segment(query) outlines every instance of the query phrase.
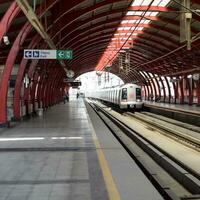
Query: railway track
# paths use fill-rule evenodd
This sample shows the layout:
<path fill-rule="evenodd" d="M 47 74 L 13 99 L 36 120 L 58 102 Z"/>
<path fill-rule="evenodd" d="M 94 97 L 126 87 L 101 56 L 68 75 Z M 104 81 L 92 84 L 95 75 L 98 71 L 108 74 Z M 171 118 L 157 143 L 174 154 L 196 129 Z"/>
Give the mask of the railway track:
<path fill-rule="evenodd" d="M 99 116 L 113 133 L 120 142 L 153 184 L 158 190 L 165 199 L 170 200 L 179 200 L 200 199 L 200 175 L 195 171 L 182 163 L 167 153 L 137 132 L 132 129 L 124 123 L 107 111 L 109 109 L 104 106 L 100 106 L 97 102 L 87 101 L 93 108 Z"/>
<path fill-rule="evenodd" d="M 192 130 L 185 127 L 179 127 L 186 123 L 174 124 L 172 123 L 168 121 L 168 122 L 161 119 L 156 119 L 145 114 L 141 113 L 135 113 L 135 114 L 128 112 L 127 112 L 123 115 L 129 116 L 143 122 L 154 129 L 158 129 L 162 131 L 159 133 L 161 133 L 167 136 L 192 148 L 196 150 L 200 151 L 200 127 L 198 130 L 196 127 L 195 131 L 193 128 Z"/>

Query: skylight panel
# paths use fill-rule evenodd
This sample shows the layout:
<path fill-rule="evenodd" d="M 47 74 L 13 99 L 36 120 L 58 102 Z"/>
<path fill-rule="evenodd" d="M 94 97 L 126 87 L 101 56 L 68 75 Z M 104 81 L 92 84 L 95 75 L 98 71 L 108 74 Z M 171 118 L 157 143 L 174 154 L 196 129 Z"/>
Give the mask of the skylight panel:
<path fill-rule="evenodd" d="M 136 10 L 135 12 L 134 10 L 126 12 L 126 16 L 130 16 L 124 20 L 122 20 L 118 28 L 116 29 L 118 30 L 113 36 L 109 44 L 107 51 L 111 51 L 111 58 L 114 55 L 113 59 L 109 59 L 104 56 L 106 55 L 103 55 L 99 63 L 98 64 L 97 68 L 102 68 L 102 64 L 106 63 L 108 59 L 108 62 L 112 62 L 117 56 L 117 54 L 115 55 L 112 52 L 117 51 L 124 48 L 125 47 L 129 49 L 131 47 L 129 46 L 124 46 L 126 45 L 126 41 L 132 41 L 136 38 L 137 38 L 139 34 L 144 32 L 143 31 L 144 27 L 148 27 L 147 23 L 148 24 L 151 22 L 150 17 L 155 17 L 160 13 L 156 11 L 154 11 L 152 6 L 164 7 L 168 6 L 166 5 L 172 0 L 153 0 L 153 3 L 152 0 L 132 0 L 132 2 L 131 6 L 135 6 Z M 145 6 L 144 10 L 140 10 L 140 6 Z M 143 77 L 145 75 L 145 71 L 144 74 L 141 73 Z M 111 47 L 114 49 L 109 49 L 109 47 Z"/>
<path fill-rule="evenodd" d="M 135 15 L 141 16 L 143 13 L 143 11 L 135 11 Z"/>
<path fill-rule="evenodd" d="M 153 1 L 152 6 L 158 6 L 161 2 L 163 0 L 154 0 L 154 3 Z"/>
<path fill-rule="evenodd" d="M 136 23 L 137 20 L 129 20 L 128 24 L 129 23 Z"/>
<path fill-rule="evenodd" d="M 135 11 L 128 11 L 126 15 L 135 15 Z"/>
<path fill-rule="evenodd" d="M 128 23 L 128 20 L 125 20 L 121 21 L 121 24 L 125 24 Z"/>
<path fill-rule="evenodd" d="M 152 12 L 151 11 L 147 11 L 145 14 L 145 16 L 150 16 Z"/>
<path fill-rule="evenodd" d="M 145 19 L 144 24 L 146 24 L 150 23 L 150 20 L 146 20 Z"/>
<path fill-rule="evenodd" d="M 131 27 L 124 27 L 124 30 L 130 30 Z"/>
<path fill-rule="evenodd" d="M 127 37 L 122 37 L 118 39 L 124 40 L 127 40 L 129 38 Z M 130 39 L 131 39 L 131 38 L 130 37 Z"/>
<path fill-rule="evenodd" d="M 132 6 L 137 6 L 141 5 L 141 2 L 143 1 L 139 0 L 135 0 L 134 2 L 133 0 Z"/>
<path fill-rule="evenodd" d="M 148 6 L 151 2 L 151 0 L 144 0 L 141 5 L 144 6 Z"/>
<path fill-rule="evenodd" d="M 151 16 L 155 16 L 159 13 L 157 12 L 153 12 L 149 15 Z"/>
<path fill-rule="evenodd" d="M 145 21 L 146 20 L 140 20 L 140 22 L 142 25 Z"/>
<path fill-rule="evenodd" d="M 135 31 L 136 30 L 143 30 L 144 27 L 136 27 Z"/>
<path fill-rule="evenodd" d="M 159 5 L 160 6 L 164 7 L 172 0 L 162 0 Z"/>

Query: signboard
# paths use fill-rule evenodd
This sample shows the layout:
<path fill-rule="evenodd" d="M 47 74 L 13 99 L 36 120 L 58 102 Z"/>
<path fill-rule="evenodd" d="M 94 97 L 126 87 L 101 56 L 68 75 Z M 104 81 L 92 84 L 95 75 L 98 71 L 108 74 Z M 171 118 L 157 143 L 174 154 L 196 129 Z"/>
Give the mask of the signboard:
<path fill-rule="evenodd" d="M 70 85 L 72 88 L 77 88 L 82 85 L 80 81 L 75 81 L 77 82 L 71 82 Z"/>
<path fill-rule="evenodd" d="M 47 50 L 31 49 L 25 49 L 24 52 L 24 59 L 54 59 L 65 60 L 69 60 L 73 58 L 73 51 L 71 50 Z"/>
<path fill-rule="evenodd" d="M 70 83 L 74 81 L 74 78 L 65 78 L 64 77 L 63 82 L 68 83 Z"/>
<path fill-rule="evenodd" d="M 71 60 L 73 56 L 72 54 L 73 54 L 72 50 L 57 50 L 57 59 L 60 59 Z"/>
<path fill-rule="evenodd" d="M 62 82 L 67 83 L 67 85 L 73 88 L 77 88 L 83 84 L 79 81 L 74 81 L 74 79 L 72 78 L 67 78 L 62 80 L 64 81 Z"/>

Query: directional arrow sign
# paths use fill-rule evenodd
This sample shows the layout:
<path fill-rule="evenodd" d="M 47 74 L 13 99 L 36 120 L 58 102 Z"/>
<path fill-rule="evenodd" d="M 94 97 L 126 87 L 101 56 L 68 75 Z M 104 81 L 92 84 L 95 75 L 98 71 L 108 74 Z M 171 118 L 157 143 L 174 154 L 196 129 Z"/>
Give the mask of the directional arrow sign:
<path fill-rule="evenodd" d="M 32 56 L 32 51 L 27 51 L 29 50 L 25 51 L 24 52 L 24 58 L 31 58 Z"/>
<path fill-rule="evenodd" d="M 65 54 L 64 53 L 63 51 L 58 51 L 58 53 L 57 54 L 59 59 L 64 59 Z"/>
<path fill-rule="evenodd" d="M 68 60 L 73 58 L 73 54 L 72 50 L 57 50 L 57 59 L 64 59 Z"/>
<path fill-rule="evenodd" d="M 39 54 L 40 56 L 39 51 L 33 51 L 33 57 L 35 58 L 39 58 Z"/>
<path fill-rule="evenodd" d="M 45 50 L 31 49 L 28 49 L 24 50 L 24 59 L 59 59 L 68 60 L 73 58 L 73 51 L 71 50 Z"/>

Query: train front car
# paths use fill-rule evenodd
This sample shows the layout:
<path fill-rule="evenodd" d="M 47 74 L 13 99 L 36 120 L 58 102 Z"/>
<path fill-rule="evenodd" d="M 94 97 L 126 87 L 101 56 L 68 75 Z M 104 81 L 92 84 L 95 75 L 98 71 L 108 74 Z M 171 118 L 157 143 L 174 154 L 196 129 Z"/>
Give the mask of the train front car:
<path fill-rule="evenodd" d="M 138 109 L 142 109 L 143 105 L 142 99 L 141 96 L 141 87 L 137 85 L 133 84 L 125 84 L 125 85 L 121 87 L 120 91 L 121 95 L 120 105 L 119 105 L 121 109 L 129 109 L 133 110 Z"/>

